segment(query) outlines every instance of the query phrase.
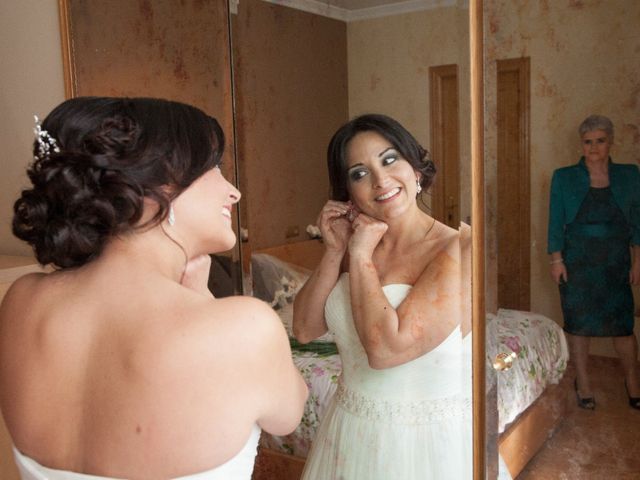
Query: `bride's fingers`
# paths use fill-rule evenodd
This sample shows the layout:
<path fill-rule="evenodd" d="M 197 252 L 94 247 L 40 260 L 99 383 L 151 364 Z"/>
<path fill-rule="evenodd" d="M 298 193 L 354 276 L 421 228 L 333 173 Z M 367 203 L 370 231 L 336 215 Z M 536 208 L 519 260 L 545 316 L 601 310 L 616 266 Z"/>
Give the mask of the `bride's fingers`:
<path fill-rule="evenodd" d="M 321 212 L 319 218 L 323 220 L 330 220 L 338 218 L 347 215 L 348 212 L 346 210 L 338 208 L 324 208 Z"/>

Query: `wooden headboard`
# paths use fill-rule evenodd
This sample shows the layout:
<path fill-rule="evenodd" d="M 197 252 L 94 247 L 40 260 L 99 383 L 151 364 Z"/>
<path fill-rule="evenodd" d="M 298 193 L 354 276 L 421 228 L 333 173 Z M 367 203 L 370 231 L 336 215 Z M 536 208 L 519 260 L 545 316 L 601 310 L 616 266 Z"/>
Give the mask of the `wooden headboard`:
<path fill-rule="evenodd" d="M 313 270 L 319 263 L 324 253 L 324 245 L 322 241 L 317 239 L 310 240 L 287 244 L 253 251 L 253 253 L 259 253 L 268 254 L 286 262 Z"/>

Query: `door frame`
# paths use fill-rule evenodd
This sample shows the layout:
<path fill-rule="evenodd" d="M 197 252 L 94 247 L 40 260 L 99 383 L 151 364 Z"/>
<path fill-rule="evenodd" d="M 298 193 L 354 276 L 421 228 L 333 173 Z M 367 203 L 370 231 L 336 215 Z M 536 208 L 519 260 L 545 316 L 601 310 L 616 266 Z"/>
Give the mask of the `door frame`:
<path fill-rule="evenodd" d="M 434 66 L 429 68 L 431 154 L 437 169 L 436 180 L 431 190 L 431 216 L 453 228 L 458 228 L 460 220 L 460 144 L 458 65 L 454 64 Z M 444 95 L 443 81 L 453 79 L 455 87 L 454 100 L 455 106 L 452 113 L 445 108 L 446 99 Z M 451 122 L 451 118 L 444 118 L 448 114 L 454 117 L 454 128 L 448 131 L 446 127 Z"/>

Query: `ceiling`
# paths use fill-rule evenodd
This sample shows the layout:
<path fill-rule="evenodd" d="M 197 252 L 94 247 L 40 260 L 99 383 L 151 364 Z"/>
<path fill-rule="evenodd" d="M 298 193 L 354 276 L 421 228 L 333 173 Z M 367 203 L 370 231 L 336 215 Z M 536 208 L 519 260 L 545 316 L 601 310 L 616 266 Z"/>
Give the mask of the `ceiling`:
<path fill-rule="evenodd" d="M 443 7 L 453 7 L 468 8 L 468 0 L 263 0 L 268 2 L 301 10 L 347 22 L 412 12 Z"/>

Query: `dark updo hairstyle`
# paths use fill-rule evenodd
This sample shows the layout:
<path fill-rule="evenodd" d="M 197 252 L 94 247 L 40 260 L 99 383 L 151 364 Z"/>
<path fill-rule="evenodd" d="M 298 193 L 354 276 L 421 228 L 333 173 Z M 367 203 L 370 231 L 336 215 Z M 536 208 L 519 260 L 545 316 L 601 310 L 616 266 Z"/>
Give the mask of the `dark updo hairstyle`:
<path fill-rule="evenodd" d="M 380 114 L 364 114 L 353 119 L 338 129 L 329 143 L 327 155 L 329 178 L 331 189 L 331 199 L 339 201 L 349 201 L 346 151 L 348 144 L 357 134 L 364 132 L 375 132 L 382 136 L 391 144 L 414 169 L 422 174 L 420 182 L 424 190 L 428 190 L 436 173 L 436 168 L 429 154 L 405 128 L 397 121 L 387 116 Z"/>
<path fill-rule="evenodd" d="M 144 98 L 79 97 L 65 101 L 53 110 L 42 123 L 42 128 L 55 142 L 57 148 L 43 152 L 42 142 L 34 141 L 34 161 L 27 172 L 33 187 L 23 191 L 14 206 L 13 234 L 31 245 L 39 262 L 65 268 L 81 266 L 99 255 L 110 238 L 136 229 L 154 226 L 166 218 L 170 202 L 199 177 L 220 163 L 224 147 L 224 135 L 217 121 L 195 107 L 167 100 Z M 157 202 L 159 209 L 150 220 L 141 224 L 145 197 Z"/>

